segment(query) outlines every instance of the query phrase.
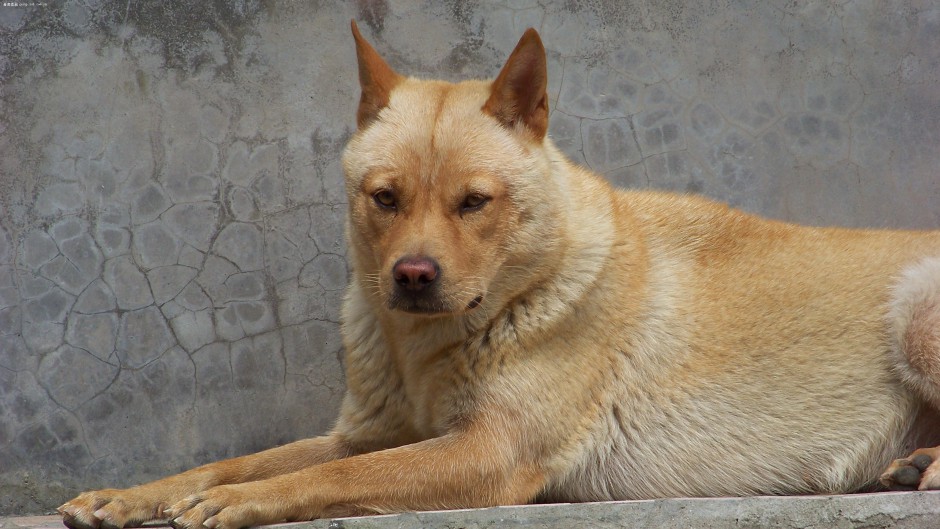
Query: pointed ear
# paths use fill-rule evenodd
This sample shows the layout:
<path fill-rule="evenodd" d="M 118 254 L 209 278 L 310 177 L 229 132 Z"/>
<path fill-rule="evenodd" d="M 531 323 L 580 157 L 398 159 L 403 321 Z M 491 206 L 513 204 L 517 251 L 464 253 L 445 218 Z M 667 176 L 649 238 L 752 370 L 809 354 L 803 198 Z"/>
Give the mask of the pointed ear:
<path fill-rule="evenodd" d="M 491 87 L 491 95 L 483 107 L 483 111 L 493 116 L 508 128 L 513 129 L 521 122 L 536 140 L 542 140 L 547 132 L 548 120 L 547 75 L 545 50 L 536 30 L 529 28 L 524 34 Z"/>
<path fill-rule="evenodd" d="M 375 50 L 362 36 L 358 29 L 356 22 L 352 19 L 351 27 L 356 46 L 361 90 L 361 98 L 357 113 L 357 124 L 360 130 L 376 118 L 379 112 L 388 105 L 391 91 L 402 79 L 379 55 Z"/>

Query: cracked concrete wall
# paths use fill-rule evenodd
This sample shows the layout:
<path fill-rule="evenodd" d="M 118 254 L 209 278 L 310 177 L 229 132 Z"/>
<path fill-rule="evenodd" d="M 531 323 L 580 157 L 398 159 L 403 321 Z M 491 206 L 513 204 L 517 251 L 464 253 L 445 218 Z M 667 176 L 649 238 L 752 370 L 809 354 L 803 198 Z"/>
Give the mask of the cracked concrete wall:
<path fill-rule="evenodd" d="M 326 431 L 335 415 L 343 388 L 337 310 L 348 273 L 342 231 L 345 200 L 338 156 L 352 129 L 358 89 L 348 21 L 353 16 L 394 67 L 405 73 L 451 79 L 495 75 L 526 26 L 539 28 L 549 52 L 552 137 L 569 155 L 622 185 L 698 192 L 773 217 L 814 224 L 918 228 L 940 228 L 940 4 L 919 1 L 693 2 L 651 0 L 444 2 L 169 1 L 51 0 L 0 5 L 0 514 L 45 512 L 81 489 L 124 485 Z"/>

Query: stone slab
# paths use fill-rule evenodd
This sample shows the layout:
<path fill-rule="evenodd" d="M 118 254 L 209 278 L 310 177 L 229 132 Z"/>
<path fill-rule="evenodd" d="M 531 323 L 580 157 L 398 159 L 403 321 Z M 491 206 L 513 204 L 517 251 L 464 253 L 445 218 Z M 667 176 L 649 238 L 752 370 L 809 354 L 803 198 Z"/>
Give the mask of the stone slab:
<path fill-rule="evenodd" d="M 268 526 L 274 529 L 390 529 L 451 528 L 456 529 L 525 528 L 541 529 L 582 528 L 606 529 L 635 527 L 704 528 L 723 529 L 756 527 L 782 529 L 840 529 L 873 528 L 923 529 L 940 527 L 940 491 L 818 496 L 722 498 L 688 498 L 634 501 L 514 506 L 446 511 L 416 512 L 393 515 L 331 519 Z M 0 518 L 0 529 L 59 529 L 63 526 L 56 515 L 12 518 Z"/>

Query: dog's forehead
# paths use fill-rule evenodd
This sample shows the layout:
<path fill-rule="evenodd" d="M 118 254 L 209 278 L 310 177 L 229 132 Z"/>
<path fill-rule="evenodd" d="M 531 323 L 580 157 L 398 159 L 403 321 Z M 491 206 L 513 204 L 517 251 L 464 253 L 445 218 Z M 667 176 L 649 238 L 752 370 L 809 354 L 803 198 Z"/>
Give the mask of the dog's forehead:
<path fill-rule="evenodd" d="M 387 108 L 383 109 L 379 120 L 357 134 L 353 155 L 361 160 L 365 167 L 418 168 L 428 177 L 441 173 L 487 171 L 497 172 L 505 168 L 507 158 L 516 159 L 524 153 L 507 131 L 493 118 L 482 111 L 482 107 L 489 95 L 490 83 L 483 81 L 466 81 L 459 83 L 420 80 L 409 78 L 393 91 Z"/>
<path fill-rule="evenodd" d="M 389 104 L 388 115 L 383 117 L 386 122 L 401 129 L 411 131 L 412 135 L 420 135 L 433 136 L 435 141 L 442 140 L 441 136 L 448 136 L 453 130 L 465 134 L 469 131 L 478 130 L 487 120 L 481 110 L 489 93 L 489 84 L 476 81 L 468 81 L 456 83 L 416 80 L 410 79 L 393 92 Z M 408 139 L 413 142 L 417 137 Z"/>

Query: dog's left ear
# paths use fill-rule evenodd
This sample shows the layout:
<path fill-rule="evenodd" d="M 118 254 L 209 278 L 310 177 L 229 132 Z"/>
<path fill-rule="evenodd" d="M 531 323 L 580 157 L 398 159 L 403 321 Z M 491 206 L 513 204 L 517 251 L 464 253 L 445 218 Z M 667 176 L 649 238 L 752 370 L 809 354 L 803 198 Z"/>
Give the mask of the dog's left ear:
<path fill-rule="evenodd" d="M 524 124 L 526 131 L 538 141 L 542 140 L 547 132 L 548 124 L 547 70 L 545 51 L 541 40 L 535 29 L 529 28 L 522 37 L 491 87 L 491 95 L 482 108 L 483 111 L 493 116 L 508 128 L 513 129 L 519 124 Z"/>
<path fill-rule="evenodd" d="M 371 45 L 364 39 L 359 31 L 355 20 L 351 20 L 351 29 L 355 40 L 359 70 L 359 75 L 361 90 L 361 98 L 357 113 L 357 126 L 362 129 L 374 120 L 382 109 L 388 105 L 391 92 L 402 79 L 381 57 Z"/>

